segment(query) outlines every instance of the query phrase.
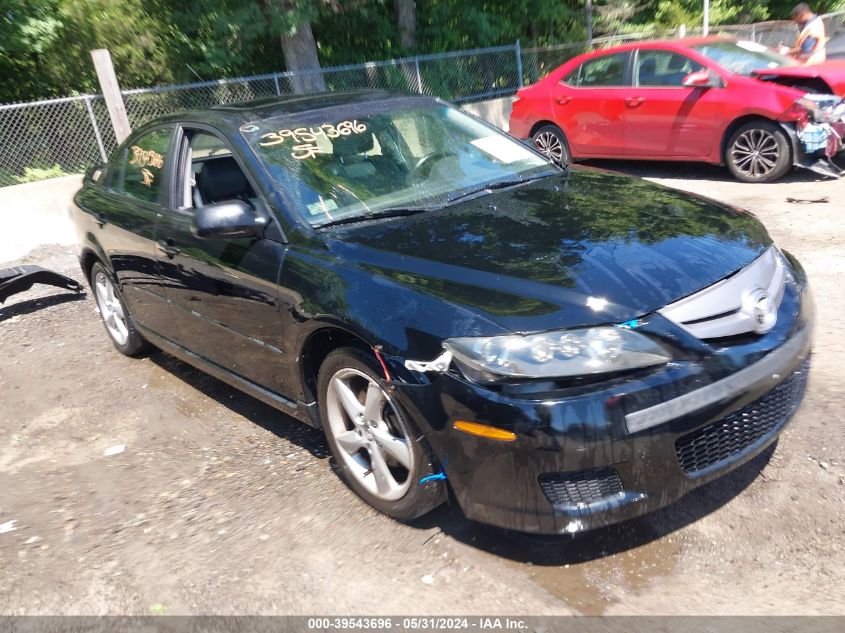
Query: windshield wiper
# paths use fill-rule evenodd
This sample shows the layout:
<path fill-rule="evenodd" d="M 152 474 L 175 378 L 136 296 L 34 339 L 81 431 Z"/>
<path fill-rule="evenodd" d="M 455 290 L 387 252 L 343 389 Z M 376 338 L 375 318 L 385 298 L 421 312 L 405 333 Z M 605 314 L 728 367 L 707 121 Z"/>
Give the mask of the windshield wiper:
<path fill-rule="evenodd" d="M 408 216 L 422 213 L 436 209 L 436 207 L 397 207 L 368 212 L 360 214 L 338 218 L 325 222 L 313 225 L 313 228 L 320 229 L 339 225 L 363 222 L 386 218 Z"/>
<path fill-rule="evenodd" d="M 481 186 L 459 194 L 455 194 L 447 198 L 447 204 L 451 205 L 457 202 L 471 198 L 482 196 L 478 194 L 486 195 L 494 191 L 519 185 L 551 176 L 558 172 L 555 171 L 547 171 L 528 177 L 511 178 L 493 181 Z"/>

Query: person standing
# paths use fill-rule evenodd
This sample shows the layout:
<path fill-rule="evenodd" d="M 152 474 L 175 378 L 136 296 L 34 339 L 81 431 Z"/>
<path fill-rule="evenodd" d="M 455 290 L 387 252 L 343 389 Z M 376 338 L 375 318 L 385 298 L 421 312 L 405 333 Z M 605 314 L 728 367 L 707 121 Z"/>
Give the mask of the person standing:
<path fill-rule="evenodd" d="M 806 3 L 800 3 L 792 10 L 791 17 L 798 26 L 800 30 L 793 48 L 789 49 L 788 54 L 797 60 L 805 64 L 814 64 L 824 62 L 826 58 L 825 46 L 826 40 L 825 28 L 822 18 L 813 12 Z"/>

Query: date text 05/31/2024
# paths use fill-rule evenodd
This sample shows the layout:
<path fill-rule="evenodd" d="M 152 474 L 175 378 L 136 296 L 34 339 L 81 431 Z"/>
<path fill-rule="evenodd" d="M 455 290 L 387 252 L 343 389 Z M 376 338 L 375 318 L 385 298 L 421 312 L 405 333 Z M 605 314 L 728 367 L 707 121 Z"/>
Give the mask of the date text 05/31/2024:
<path fill-rule="evenodd" d="M 404 630 L 442 630 L 446 629 L 461 630 L 524 630 L 529 625 L 523 620 L 518 618 L 498 617 L 431 617 L 404 617 L 400 618 L 378 617 L 344 617 L 308 618 L 307 629 L 316 631 L 325 630 L 391 630 L 395 627 Z"/>

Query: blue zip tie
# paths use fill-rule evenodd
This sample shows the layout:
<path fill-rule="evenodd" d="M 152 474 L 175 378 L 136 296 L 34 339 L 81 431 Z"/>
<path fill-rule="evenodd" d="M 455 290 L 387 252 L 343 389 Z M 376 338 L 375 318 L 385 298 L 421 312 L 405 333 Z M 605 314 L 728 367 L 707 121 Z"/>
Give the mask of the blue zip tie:
<path fill-rule="evenodd" d="M 437 481 L 444 480 L 447 478 L 445 473 L 441 471 L 441 472 L 423 477 L 419 482 L 420 485 L 433 481 Z"/>
<path fill-rule="evenodd" d="M 617 327 L 628 329 L 633 329 L 637 327 L 641 324 L 641 319 L 634 319 L 629 321 L 618 324 L 617 323 Z"/>

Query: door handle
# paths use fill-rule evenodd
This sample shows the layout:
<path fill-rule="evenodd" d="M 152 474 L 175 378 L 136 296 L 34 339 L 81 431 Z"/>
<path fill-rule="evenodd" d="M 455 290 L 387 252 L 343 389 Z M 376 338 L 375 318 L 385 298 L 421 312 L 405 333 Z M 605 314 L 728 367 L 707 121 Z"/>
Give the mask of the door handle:
<path fill-rule="evenodd" d="M 625 103 L 629 106 L 634 107 L 641 105 L 645 100 L 644 98 L 640 97 L 631 97 L 625 99 Z"/>
<path fill-rule="evenodd" d="M 558 105 L 565 105 L 572 101 L 572 97 L 570 96 L 560 96 L 555 98 L 555 100 Z"/>
<path fill-rule="evenodd" d="M 157 245 L 158 249 L 169 258 L 172 259 L 182 251 L 174 246 L 175 242 L 172 238 L 169 238 L 165 240 L 158 240 Z"/>

